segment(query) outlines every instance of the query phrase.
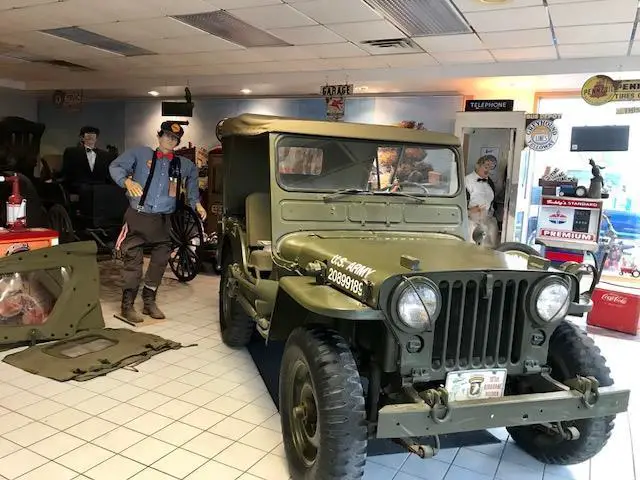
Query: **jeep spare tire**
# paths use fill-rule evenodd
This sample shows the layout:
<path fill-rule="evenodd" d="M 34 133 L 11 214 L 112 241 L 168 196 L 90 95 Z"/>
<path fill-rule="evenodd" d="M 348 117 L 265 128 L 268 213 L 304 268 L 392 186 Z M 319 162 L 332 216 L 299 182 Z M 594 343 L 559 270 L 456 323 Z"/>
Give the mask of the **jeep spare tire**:
<path fill-rule="evenodd" d="M 590 459 L 602 450 L 610 437 L 615 416 L 574 420 L 562 423 L 564 428 L 573 427 L 579 431 L 580 437 L 574 440 L 567 440 L 536 425 L 529 426 L 509 427 L 507 429 L 518 446 L 535 458 L 546 464 L 568 465 L 581 463 Z M 552 368 L 551 375 L 554 379 L 563 383 L 578 376 L 596 378 L 602 387 L 612 386 L 614 382 L 610 375 L 610 371 L 599 349 L 590 337 L 576 326 L 564 320 L 551 336 L 548 355 L 548 365 Z"/>
<path fill-rule="evenodd" d="M 287 340 L 280 370 L 279 387 L 279 403 L 284 446 L 291 475 L 296 480 L 320 480 L 357 479 L 363 476 L 366 456 L 367 440 L 367 428 L 364 396 L 359 373 L 353 356 L 346 341 L 335 332 L 322 329 L 309 329 L 301 327 L 293 331 Z"/>
<path fill-rule="evenodd" d="M 228 346 L 234 348 L 244 347 L 250 342 L 255 324 L 251 317 L 247 314 L 235 298 L 234 285 L 235 281 L 230 276 L 229 269 L 234 262 L 231 254 L 227 251 L 223 258 L 219 290 L 219 319 L 222 341 Z"/>

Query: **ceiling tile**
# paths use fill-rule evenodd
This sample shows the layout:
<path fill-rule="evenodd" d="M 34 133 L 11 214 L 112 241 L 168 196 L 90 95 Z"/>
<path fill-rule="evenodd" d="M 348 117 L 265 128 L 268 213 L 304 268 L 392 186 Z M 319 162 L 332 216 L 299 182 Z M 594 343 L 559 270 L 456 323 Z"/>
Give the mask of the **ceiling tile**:
<path fill-rule="evenodd" d="M 321 58 L 339 58 L 354 57 L 369 56 L 368 53 L 353 43 L 343 43 L 339 44 L 308 45 L 303 48 L 309 51 Z"/>
<path fill-rule="evenodd" d="M 294 4 L 294 8 L 322 24 L 330 24 L 352 22 L 361 22 L 381 20 L 382 16 L 377 13 L 365 3 L 360 0 L 313 0 L 311 1 L 298 2 Z"/>
<path fill-rule="evenodd" d="M 633 23 L 624 23 L 620 24 L 612 24 L 585 26 L 581 26 L 559 27 L 555 28 L 556 37 L 559 44 L 576 44 L 591 43 L 595 38 L 600 42 L 624 42 L 630 39 L 633 26 Z"/>
<path fill-rule="evenodd" d="M 540 46 L 542 47 L 519 48 L 497 49 L 490 50 L 494 57 L 499 62 L 535 61 L 546 60 L 557 60 L 557 54 L 554 46 Z"/>
<path fill-rule="evenodd" d="M 204 0 L 208 3 L 219 9 L 241 8 L 283 4 L 282 0 Z"/>
<path fill-rule="evenodd" d="M 473 12 L 497 10 L 501 10 L 515 8 L 537 6 L 541 5 L 541 0 L 514 0 L 508 1 L 503 4 L 484 4 L 476 0 L 453 0 L 453 2 L 461 12 Z"/>
<path fill-rule="evenodd" d="M 392 68 L 413 68 L 430 65 L 437 65 L 438 63 L 432 56 L 426 53 L 421 53 L 417 54 L 391 55 L 378 55 L 377 58 L 386 62 Z"/>
<path fill-rule="evenodd" d="M 372 69 L 389 68 L 389 62 L 385 58 L 381 58 L 381 56 L 368 56 L 366 57 L 340 58 L 336 60 L 341 69 L 356 69 L 360 70 L 365 69 Z"/>
<path fill-rule="evenodd" d="M 546 9 L 541 5 L 536 7 L 532 7 L 513 9 L 507 9 L 483 12 L 471 12 L 464 15 L 478 33 L 515 30 L 524 30 L 541 28 L 545 28 L 549 26 L 549 21 Z"/>
<path fill-rule="evenodd" d="M 279 5 L 228 10 L 230 14 L 250 24 L 263 29 L 271 29 L 314 25 L 317 23 L 288 5 L 282 4 Z"/>
<path fill-rule="evenodd" d="M 439 63 L 444 64 L 490 63 L 496 63 L 488 50 L 479 50 L 478 51 L 454 52 L 432 53 L 432 55 Z"/>
<path fill-rule="evenodd" d="M 314 26 L 308 26 L 268 30 L 269 33 L 279 38 L 292 45 L 326 44 L 335 43 L 343 43 L 345 39 L 322 25 L 316 25 Z"/>
<path fill-rule="evenodd" d="M 263 54 L 255 51 L 257 49 L 242 49 L 240 50 L 231 50 L 215 52 L 215 57 L 210 60 L 216 64 L 221 63 L 228 63 L 232 64 L 239 63 L 246 63 L 266 61 Z"/>
<path fill-rule="evenodd" d="M 0 10 L 11 9 L 16 8 L 20 8 L 38 5 L 54 2 L 58 0 L 2 0 L 0 3 Z"/>
<path fill-rule="evenodd" d="M 182 0 L 176 1 L 156 0 L 152 0 L 152 2 L 161 3 L 158 10 L 165 15 L 183 15 L 206 12 L 215 10 L 216 8 L 212 8 L 212 4 L 202 0 Z M 148 0 L 138 2 L 146 7 L 149 3 Z"/>
<path fill-rule="evenodd" d="M 549 8 L 551 18 L 555 27 L 578 25 L 604 24 L 633 22 L 635 18 L 638 2 L 637 0 L 609 0 L 605 1 L 596 1 L 550 5 Z"/>
<path fill-rule="evenodd" d="M 628 48 L 628 42 L 616 42 L 614 43 L 598 43 L 586 44 L 564 45 L 558 45 L 559 52 L 562 59 L 573 58 L 585 58 L 626 56 Z"/>
<path fill-rule="evenodd" d="M 440 52 L 463 51 L 479 50 L 484 48 L 477 35 L 473 34 L 461 34 L 459 35 L 450 35 L 423 37 L 414 37 L 412 38 L 416 43 L 429 52 Z"/>
<path fill-rule="evenodd" d="M 250 52 L 260 57 L 261 61 L 284 61 L 319 58 L 319 56 L 312 51 L 306 48 L 292 46 L 290 47 L 262 47 L 249 49 Z"/>
<path fill-rule="evenodd" d="M 406 36 L 388 21 L 382 20 L 383 21 L 363 22 L 349 23 L 331 24 L 330 29 L 347 39 L 354 42 L 360 42 L 369 40 L 373 40 L 397 38 L 403 38 Z"/>
<path fill-rule="evenodd" d="M 488 32 L 479 34 L 485 48 L 492 49 L 499 49 L 507 46 L 511 48 L 536 47 L 541 46 L 549 46 L 553 45 L 552 33 L 550 28 L 500 32 Z"/>
<path fill-rule="evenodd" d="M 169 54 L 192 53 L 222 50 L 229 50 L 243 48 L 239 46 L 220 38 L 205 33 L 178 39 L 165 39 L 139 40 L 131 41 L 132 44 L 160 54 Z"/>

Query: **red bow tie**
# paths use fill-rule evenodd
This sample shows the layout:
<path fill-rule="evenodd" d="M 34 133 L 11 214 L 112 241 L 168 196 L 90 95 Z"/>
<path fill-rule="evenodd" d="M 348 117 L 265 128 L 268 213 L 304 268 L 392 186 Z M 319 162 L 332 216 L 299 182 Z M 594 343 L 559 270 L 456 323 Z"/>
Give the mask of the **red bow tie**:
<path fill-rule="evenodd" d="M 163 153 L 163 152 L 158 150 L 157 153 L 157 157 L 155 158 L 160 159 L 165 158 L 169 160 L 172 160 L 174 156 L 173 152 Z"/>

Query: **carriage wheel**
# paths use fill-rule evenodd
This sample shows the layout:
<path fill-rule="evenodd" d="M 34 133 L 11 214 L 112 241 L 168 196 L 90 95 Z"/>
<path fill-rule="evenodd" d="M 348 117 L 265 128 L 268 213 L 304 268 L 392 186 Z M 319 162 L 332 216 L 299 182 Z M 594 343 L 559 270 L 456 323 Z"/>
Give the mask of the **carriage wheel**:
<path fill-rule="evenodd" d="M 171 233 L 172 247 L 169 264 L 172 271 L 180 282 L 188 282 L 194 279 L 200 271 L 201 267 L 201 259 L 198 253 L 198 249 L 204 242 L 204 238 L 202 226 L 199 217 L 193 209 L 184 206 L 177 209 L 175 213 L 171 216 Z"/>
<path fill-rule="evenodd" d="M 75 235 L 70 216 L 65 208 L 61 205 L 55 204 L 48 210 L 47 215 L 48 224 L 49 228 L 59 233 L 59 243 L 62 244 L 72 242 L 75 240 Z"/>

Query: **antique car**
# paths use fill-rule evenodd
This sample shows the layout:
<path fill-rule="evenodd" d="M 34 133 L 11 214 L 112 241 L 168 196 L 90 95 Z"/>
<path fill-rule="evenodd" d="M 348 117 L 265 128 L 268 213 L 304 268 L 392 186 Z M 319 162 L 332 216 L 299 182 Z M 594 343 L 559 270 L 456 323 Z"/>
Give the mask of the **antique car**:
<path fill-rule="evenodd" d="M 256 329 L 266 342 L 286 340 L 279 376 L 279 400 L 284 446 L 293 479 L 353 479 L 362 477 L 369 438 L 393 439 L 424 459 L 438 453 L 440 435 L 506 426 L 515 442 L 533 457 L 550 464 L 571 464 L 587 460 L 602 450 L 612 430 L 615 415 L 628 409 L 629 391 L 615 388 L 604 359 L 590 338 L 566 318 L 591 308 L 579 291 L 579 270 L 552 269 L 541 259 L 476 246 L 469 238 L 459 139 L 452 135 L 387 126 L 293 119 L 246 114 L 224 120 L 218 127 L 224 153 L 223 217 L 218 256 L 221 268 L 219 321 L 224 344 L 238 348 L 247 345 Z"/>

